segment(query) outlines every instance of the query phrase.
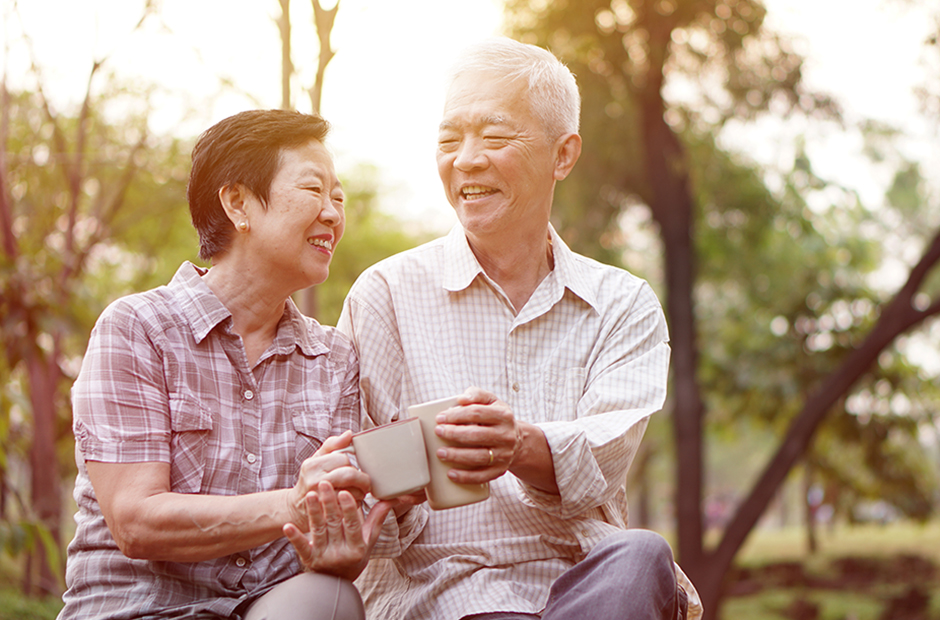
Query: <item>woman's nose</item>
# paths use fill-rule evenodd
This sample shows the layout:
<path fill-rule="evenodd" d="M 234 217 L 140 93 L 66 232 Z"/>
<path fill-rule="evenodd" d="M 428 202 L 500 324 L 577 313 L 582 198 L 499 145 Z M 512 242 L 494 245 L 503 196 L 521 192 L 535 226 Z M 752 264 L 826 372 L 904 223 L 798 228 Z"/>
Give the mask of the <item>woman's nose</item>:
<path fill-rule="evenodd" d="M 326 203 L 320 213 L 318 219 L 328 225 L 333 226 L 337 225 L 342 219 L 343 215 L 340 207 L 337 207 L 333 200 L 331 199 L 326 201 Z"/>

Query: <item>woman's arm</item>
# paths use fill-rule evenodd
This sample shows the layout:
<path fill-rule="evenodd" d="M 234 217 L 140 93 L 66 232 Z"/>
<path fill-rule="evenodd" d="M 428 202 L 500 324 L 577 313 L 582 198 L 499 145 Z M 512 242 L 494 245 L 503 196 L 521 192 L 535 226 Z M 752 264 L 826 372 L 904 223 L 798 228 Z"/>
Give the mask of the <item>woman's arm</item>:
<path fill-rule="evenodd" d="M 307 492 L 318 488 L 320 481 L 327 481 L 335 488 L 348 490 L 359 499 L 369 490 L 368 476 L 349 465 L 347 455 L 333 452 L 350 444 L 351 433 L 327 439 L 318 451 L 304 462 L 294 488 L 236 496 L 220 496 L 170 493 L 170 467 L 167 463 L 153 462 L 122 464 L 87 461 L 86 467 L 103 514 L 114 539 L 123 553 L 132 558 L 169 561 L 193 562 L 213 559 L 255 547 L 275 540 L 283 535 L 282 527 L 289 523 L 306 532 L 309 526 L 305 504 Z"/>

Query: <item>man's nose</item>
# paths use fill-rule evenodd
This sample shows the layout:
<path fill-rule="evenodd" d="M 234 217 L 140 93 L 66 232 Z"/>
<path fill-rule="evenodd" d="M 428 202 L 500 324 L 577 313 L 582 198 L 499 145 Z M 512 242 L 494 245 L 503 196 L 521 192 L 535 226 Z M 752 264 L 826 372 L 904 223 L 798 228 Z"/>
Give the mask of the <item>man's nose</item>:
<path fill-rule="evenodd" d="M 462 171 L 481 168 L 486 166 L 488 161 L 481 140 L 474 138 L 468 138 L 462 140 L 456 151 L 454 167 Z"/>

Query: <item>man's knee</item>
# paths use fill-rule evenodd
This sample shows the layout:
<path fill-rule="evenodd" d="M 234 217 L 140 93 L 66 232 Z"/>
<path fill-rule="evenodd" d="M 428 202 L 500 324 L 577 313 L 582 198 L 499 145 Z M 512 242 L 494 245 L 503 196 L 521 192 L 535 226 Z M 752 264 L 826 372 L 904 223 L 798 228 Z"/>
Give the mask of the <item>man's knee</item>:
<path fill-rule="evenodd" d="M 550 619 L 589 618 L 675 618 L 677 590 L 672 551 L 668 543 L 660 535 L 644 530 L 625 530 L 609 536 L 597 544 L 584 560 L 567 571 L 554 583 L 544 618 Z"/>
<path fill-rule="evenodd" d="M 673 571 L 673 554 L 669 543 L 660 535 L 652 531 L 639 529 L 632 529 L 623 531 L 610 535 L 597 544 L 591 554 L 597 554 L 614 558 L 618 557 L 630 562 L 638 561 L 648 566 L 666 567 L 669 571 Z"/>

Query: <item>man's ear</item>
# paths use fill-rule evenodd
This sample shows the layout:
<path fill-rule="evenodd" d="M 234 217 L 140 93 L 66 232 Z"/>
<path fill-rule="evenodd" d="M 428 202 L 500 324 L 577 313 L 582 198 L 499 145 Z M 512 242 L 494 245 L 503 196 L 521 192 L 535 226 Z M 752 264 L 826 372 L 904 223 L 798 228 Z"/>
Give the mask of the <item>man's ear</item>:
<path fill-rule="evenodd" d="M 218 196 L 221 204 L 228 218 L 236 228 L 241 222 L 248 221 L 247 204 L 250 193 L 243 185 L 236 183 L 230 185 L 226 185 L 219 189 Z"/>
<path fill-rule="evenodd" d="M 580 135 L 576 133 L 562 135 L 556 142 L 555 147 L 556 152 L 554 178 L 557 182 L 566 178 L 573 168 L 581 153 L 581 149 L 582 143 Z"/>

